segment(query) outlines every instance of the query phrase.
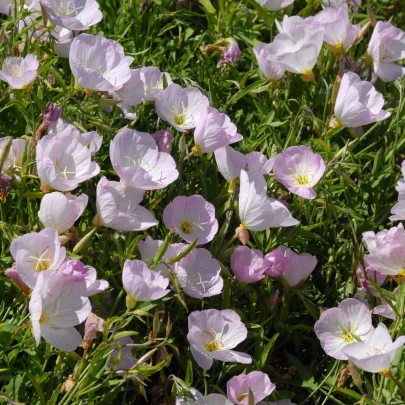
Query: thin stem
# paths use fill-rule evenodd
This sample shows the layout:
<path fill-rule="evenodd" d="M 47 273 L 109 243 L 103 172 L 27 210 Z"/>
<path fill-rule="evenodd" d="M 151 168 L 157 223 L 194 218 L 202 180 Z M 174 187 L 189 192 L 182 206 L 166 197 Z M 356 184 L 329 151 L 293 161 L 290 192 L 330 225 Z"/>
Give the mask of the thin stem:
<path fill-rule="evenodd" d="M 403 385 L 394 377 L 390 369 L 386 372 L 380 373 L 383 375 L 388 378 L 395 383 L 402 395 L 405 399 L 405 389 Z"/>

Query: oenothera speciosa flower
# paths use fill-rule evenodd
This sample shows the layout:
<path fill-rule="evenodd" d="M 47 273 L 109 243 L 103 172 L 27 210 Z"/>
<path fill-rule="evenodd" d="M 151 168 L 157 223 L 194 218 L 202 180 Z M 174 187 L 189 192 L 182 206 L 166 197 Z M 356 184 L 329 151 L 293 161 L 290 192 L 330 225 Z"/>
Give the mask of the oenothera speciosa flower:
<path fill-rule="evenodd" d="M 234 273 L 237 280 L 244 283 L 253 283 L 258 281 L 265 277 L 265 271 L 267 270 L 268 264 L 265 260 L 261 251 L 257 249 L 251 249 L 246 246 L 239 246 L 233 251 L 231 256 L 230 261 L 231 268 Z"/>
<path fill-rule="evenodd" d="M 285 73 L 285 70 L 277 60 L 277 44 L 273 43 L 268 44 L 262 43 L 253 48 L 254 53 L 260 70 L 264 76 L 271 81 L 275 82 L 283 77 Z"/>
<path fill-rule="evenodd" d="M 101 169 L 97 163 L 91 161 L 91 153 L 88 148 L 81 143 L 77 138 L 68 135 L 60 136 L 53 134 L 42 137 L 37 145 L 36 152 L 36 158 L 38 175 L 41 181 L 41 190 L 48 191 L 52 189 L 60 191 L 70 191 L 74 189 L 82 182 L 97 175 Z"/>
<path fill-rule="evenodd" d="M 102 138 L 97 132 L 93 131 L 82 133 L 78 128 L 71 124 L 65 121 L 61 117 L 55 121 L 49 124 L 48 129 L 48 134 L 54 134 L 62 137 L 67 135 L 75 137 L 82 145 L 87 147 L 91 153 L 92 157 L 99 150 L 102 144 Z"/>
<path fill-rule="evenodd" d="M 165 129 L 167 130 L 162 130 L 155 132 L 152 136 L 156 142 L 157 143 L 159 152 L 161 152 L 170 153 L 172 148 L 172 143 L 174 140 L 174 138 L 169 128 Z"/>
<path fill-rule="evenodd" d="M 322 177 L 326 168 L 323 159 L 320 155 L 313 153 L 309 147 L 303 145 L 299 146 L 293 146 L 288 148 L 282 153 L 277 155 L 274 165 L 274 170 L 276 174 L 276 179 L 286 187 L 291 192 L 307 199 L 314 199 L 317 194 L 313 188 L 319 181 Z"/>
<path fill-rule="evenodd" d="M 10 249 L 11 254 L 16 263 L 18 272 L 23 282 L 30 288 L 34 288 L 38 278 L 41 272 L 48 269 L 57 270 L 66 258 L 66 249 L 60 245 L 56 229 L 46 228 L 38 233 L 34 232 L 23 235 L 16 238 L 11 242 Z"/>
<path fill-rule="evenodd" d="M 387 112 L 382 109 L 384 104 L 384 99 L 382 94 L 375 90 L 374 86 L 370 83 L 366 81 L 362 81 L 358 75 L 352 72 L 348 72 L 344 74 L 341 82 L 334 110 L 335 119 L 332 120 L 330 126 L 335 127 L 346 126 L 344 127 L 354 128 L 383 120 L 389 117 L 391 113 Z"/>
<path fill-rule="evenodd" d="M 120 44 L 115 41 L 107 39 L 97 35 L 95 36 L 88 34 L 81 34 L 72 41 L 69 57 L 70 66 L 73 74 L 78 84 L 83 88 L 96 91 L 118 91 L 130 79 L 131 75 L 130 66 L 134 58 L 125 56 L 123 48 Z"/>
<path fill-rule="evenodd" d="M 137 260 L 125 260 L 122 278 L 123 286 L 128 295 L 127 298 L 127 306 L 129 309 L 133 307 L 137 301 L 153 301 L 162 298 L 170 292 L 170 289 L 167 289 L 169 283 L 168 279 L 162 276 L 157 272 L 149 269 L 147 265 L 143 261 Z"/>
<path fill-rule="evenodd" d="M 174 199 L 173 202 L 167 205 L 163 213 L 163 221 L 168 229 L 178 234 L 190 244 L 196 239 L 198 245 L 204 244 L 210 242 L 214 237 L 218 230 L 218 222 L 215 217 L 215 207 L 199 195 L 194 195 L 189 197 L 179 196 Z"/>
<path fill-rule="evenodd" d="M 405 67 L 399 65 L 394 63 L 405 58 L 405 32 L 402 30 L 386 22 L 378 21 L 376 25 L 369 43 L 367 51 L 366 58 L 373 66 L 373 70 L 379 78 L 385 82 L 389 82 L 399 79 L 405 75 Z"/>
<path fill-rule="evenodd" d="M 320 342 L 322 347 L 327 354 L 332 357 L 339 360 L 347 360 L 348 358 L 345 352 L 345 348 L 354 343 L 366 341 L 373 333 L 374 329 L 369 308 L 365 305 L 357 300 L 352 298 L 344 299 L 336 308 L 330 308 L 322 313 L 319 320 L 315 324 L 315 332 Z"/>
<path fill-rule="evenodd" d="M 0 13 L 3 14 L 8 15 L 9 11 L 13 4 L 13 0 L 4 0 L 0 1 Z"/>
<path fill-rule="evenodd" d="M 176 180 L 179 174 L 176 168 L 176 163 L 170 154 L 163 152 L 159 152 L 157 144 L 151 135 L 129 129 L 125 129 L 117 134 L 110 144 L 110 158 L 113 166 L 120 178 L 129 186 L 144 190 L 152 190 L 164 188 Z"/>
<path fill-rule="evenodd" d="M 389 373 L 390 367 L 394 359 L 395 354 L 398 349 L 405 344 L 405 336 L 398 337 L 396 341 L 393 342 L 388 329 L 384 324 L 380 323 L 365 342 L 356 342 L 343 349 L 344 354 L 359 368 L 365 371 L 373 373 Z"/>
<path fill-rule="evenodd" d="M 256 2 L 262 6 L 265 10 L 274 11 L 280 10 L 287 7 L 295 1 L 293 0 L 256 0 Z"/>
<path fill-rule="evenodd" d="M 177 396 L 176 399 L 175 405 L 233 405 L 225 396 L 218 394 L 210 394 L 205 397 L 198 391 L 194 388 L 190 387 L 189 389 L 191 396 Z"/>
<path fill-rule="evenodd" d="M 57 26 L 51 31 L 50 35 L 54 41 L 54 50 L 57 55 L 64 58 L 69 58 L 69 55 L 72 42 L 74 38 L 74 32 L 69 29 Z"/>
<path fill-rule="evenodd" d="M 193 249 L 189 254 L 174 264 L 173 269 L 185 294 L 194 298 L 201 299 L 205 297 L 209 297 L 220 294 L 222 292 L 223 284 L 223 280 L 220 275 L 221 268 L 217 260 L 214 259 L 209 251 L 205 249 Z"/>
<path fill-rule="evenodd" d="M 218 169 L 222 175 L 227 181 L 231 181 L 239 177 L 242 169 L 250 173 L 255 173 L 264 175 L 269 173 L 273 169 L 275 159 L 268 159 L 261 153 L 255 151 L 245 155 L 235 150 L 230 146 L 226 146 L 219 149 L 215 150 L 214 154 Z"/>
<path fill-rule="evenodd" d="M 40 343 L 41 336 L 49 343 L 56 348 L 68 352 L 72 351 L 82 344 L 82 335 L 73 327 L 83 322 L 87 318 L 91 311 L 91 304 L 86 294 L 86 286 L 84 281 L 72 283 L 60 272 L 56 272 L 52 270 L 48 270 L 40 273 L 35 287 L 32 293 L 29 305 L 29 309 L 33 332 L 37 345 Z"/>
<path fill-rule="evenodd" d="M 342 4 L 346 3 L 346 2 L 350 5 L 355 7 L 356 8 L 361 4 L 361 0 L 321 0 L 322 6 L 323 7 L 338 7 Z"/>
<path fill-rule="evenodd" d="M 259 371 L 254 371 L 247 374 L 242 374 L 231 378 L 227 383 L 227 397 L 233 404 L 240 405 L 250 405 L 249 398 L 249 390 L 251 390 L 253 394 L 253 404 L 256 404 L 272 393 L 276 387 L 270 380 L 267 374 Z"/>
<path fill-rule="evenodd" d="M 399 223 L 398 227 L 393 227 L 388 230 L 381 231 L 376 234 L 373 232 L 367 232 L 363 233 L 363 241 L 370 254 L 365 255 L 364 260 L 366 267 L 383 274 L 394 276 L 401 275 L 405 275 L 405 233 L 403 225 Z"/>
<path fill-rule="evenodd" d="M 45 194 L 41 201 L 40 208 L 38 216 L 43 225 L 48 228 L 53 228 L 60 234 L 72 228 L 76 220 L 80 217 L 87 205 L 88 201 L 88 197 L 85 193 L 79 196 L 75 196 L 70 194 L 65 194 L 58 192 L 52 192 L 54 193 Z"/>
<path fill-rule="evenodd" d="M 209 99 L 200 92 L 197 88 L 191 87 L 182 88 L 181 86 L 173 83 L 166 89 L 158 94 L 156 101 L 156 111 L 160 118 L 168 122 L 176 129 L 182 132 L 186 132 L 191 129 L 195 128 L 202 112 L 205 107 L 209 106 Z"/>
<path fill-rule="evenodd" d="M 159 248 L 163 244 L 163 240 L 153 240 L 150 236 L 146 236 L 145 240 L 138 242 L 138 248 L 141 254 L 141 258 L 144 262 L 149 263 L 153 260 Z M 177 243 L 175 244 L 170 244 L 167 249 L 161 260 L 162 262 L 166 262 L 175 257 L 179 255 L 188 245 L 181 243 Z M 168 268 L 173 269 L 173 265 L 160 263 L 154 267 L 154 270 L 160 273 L 165 277 L 169 278 L 170 274 Z"/>
<path fill-rule="evenodd" d="M 238 142 L 244 138 L 237 132 L 237 128 L 226 114 L 221 113 L 216 109 L 208 106 L 202 109 L 202 110 L 194 132 L 194 141 L 195 145 L 193 149 L 195 155 L 199 155 L 212 152 L 222 147 Z"/>
<path fill-rule="evenodd" d="M 187 336 L 193 357 L 199 366 L 206 370 L 211 369 L 214 359 L 227 362 L 237 362 L 245 364 L 249 364 L 253 361 L 248 354 L 231 350 L 247 338 L 247 330 L 245 326 L 241 321 L 239 316 L 234 310 L 224 310 L 208 309 L 210 310 L 196 311 L 189 314 L 188 321 L 188 325 L 189 331 Z"/>
<path fill-rule="evenodd" d="M 144 191 L 127 186 L 121 182 L 109 181 L 104 177 L 99 182 L 97 186 L 97 198 L 96 202 L 97 212 L 97 216 L 93 222 L 97 225 L 102 225 L 120 231 L 139 231 L 147 229 L 158 224 L 158 222 L 150 211 L 138 204 L 143 200 Z"/>
<path fill-rule="evenodd" d="M 5 59 L 2 66 L 2 70 L 0 70 L 0 80 L 7 82 L 12 89 L 21 89 L 25 90 L 30 88 L 32 84 L 35 80 L 37 76 L 37 71 L 39 66 L 39 62 L 34 54 L 28 54 L 25 58 L 21 57 L 9 57 Z"/>
<path fill-rule="evenodd" d="M 281 277 L 286 282 L 289 287 L 295 287 L 308 278 L 315 268 L 317 264 L 317 258 L 307 253 L 298 254 L 284 246 L 280 246 L 265 256 L 266 266 L 267 264 L 266 273 L 273 277 Z"/>
<path fill-rule="evenodd" d="M 99 3 L 95 0 L 40 0 L 41 4 L 46 11 L 47 16 L 50 22 L 54 25 L 63 27 L 71 30 L 80 31 L 85 30 L 101 21 L 102 17 L 102 13 L 99 9 Z"/>
<path fill-rule="evenodd" d="M 293 218 L 287 207 L 280 202 L 267 196 L 267 184 L 262 174 L 256 173 L 252 173 L 242 170 L 240 174 L 239 216 L 241 224 L 236 233 L 243 244 L 246 244 L 249 239 L 248 230 L 253 231 L 262 231 L 268 228 L 293 226 L 299 223 Z"/>
<path fill-rule="evenodd" d="M 404 220 L 405 218 L 405 161 L 403 161 L 401 167 L 401 172 L 403 177 L 399 180 L 396 189 L 399 193 L 398 198 L 398 203 L 397 203 L 393 206 L 391 210 L 391 214 L 394 214 L 388 218 L 392 221 L 399 220 Z"/>
<path fill-rule="evenodd" d="M 346 2 L 335 8 L 327 8 L 313 18 L 313 22 L 324 25 L 324 41 L 330 50 L 336 53 L 340 53 L 347 50 L 353 45 L 362 26 L 351 24 L 348 13 L 348 6 Z"/>
<path fill-rule="evenodd" d="M 114 349 L 109 358 L 108 366 L 117 373 L 119 374 L 129 370 L 134 367 L 138 360 L 132 355 L 132 347 L 127 345 L 133 345 L 134 343 L 133 339 L 129 336 L 125 336 L 115 340 L 112 349 Z"/>
<path fill-rule="evenodd" d="M 222 66 L 227 63 L 231 63 L 231 64 L 235 63 L 235 60 L 240 59 L 242 59 L 242 55 L 239 46 L 237 42 L 234 38 L 227 38 L 222 41 L 223 46 L 222 49 L 221 57 L 217 64 L 217 68 L 221 67 Z"/>
<path fill-rule="evenodd" d="M 28 295 L 31 289 L 23 282 L 18 272 L 16 263 L 14 262 L 11 268 L 10 268 L 5 271 L 5 275 L 11 279 L 12 279 L 16 286 L 21 289 L 22 292 L 26 295 Z"/>
<path fill-rule="evenodd" d="M 9 152 L 3 164 L 2 171 L 17 169 L 17 170 L 21 171 L 22 167 L 22 156 L 27 143 L 24 139 L 13 139 L 11 145 Z M 13 137 L 7 136 L 0 139 L 0 153 L 1 155 L 6 144 Z"/>

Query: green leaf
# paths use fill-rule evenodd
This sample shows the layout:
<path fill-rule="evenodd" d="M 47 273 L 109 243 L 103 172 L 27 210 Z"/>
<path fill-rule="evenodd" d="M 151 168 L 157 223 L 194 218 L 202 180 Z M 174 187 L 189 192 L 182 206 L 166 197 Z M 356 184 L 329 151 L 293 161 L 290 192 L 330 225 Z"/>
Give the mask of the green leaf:
<path fill-rule="evenodd" d="M 143 377 L 148 377 L 156 373 L 165 367 L 170 361 L 173 355 L 169 355 L 168 357 L 159 363 L 153 366 L 141 364 L 128 371 L 128 374 L 139 374 Z"/>
<path fill-rule="evenodd" d="M 317 386 L 314 381 L 314 378 L 310 370 L 297 358 L 293 355 L 287 352 L 285 352 L 286 355 L 289 361 L 297 370 L 302 380 L 302 387 L 308 388 L 311 391 L 316 390 Z"/>
<path fill-rule="evenodd" d="M 216 10 L 212 4 L 210 0 L 199 0 L 199 2 L 202 6 L 204 10 L 207 14 L 211 14 L 215 15 L 217 13 Z"/>
<path fill-rule="evenodd" d="M 180 253 L 180 254 L 173 258 L 167 261 L 167 264 L 171 264 L 175 263 L 179 261 L 183 258 L 187 256 L 194 248 L 197 244 L 198 239 L 195 239 L 191 244 L 187 246 L 187 248 Z"/>
<path fill-rule="evenodd" d="M 269 356 L 270 351 L 274 345 L 279 335 L 277 332 L 266 345 L 261 355 L 260 359 L 258 363 L 259 368 L 262 369 L 266 366 L 267 362 L 268 354 Z"/>

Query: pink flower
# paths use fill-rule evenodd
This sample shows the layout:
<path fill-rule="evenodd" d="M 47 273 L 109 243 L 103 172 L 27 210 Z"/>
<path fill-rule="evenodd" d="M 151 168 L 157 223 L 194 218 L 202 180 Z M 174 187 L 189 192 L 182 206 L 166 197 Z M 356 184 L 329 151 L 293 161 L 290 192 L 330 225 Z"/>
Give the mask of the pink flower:
<path fill-rule="evenodd" d="M 150 270 L 144 262 L 137 260 L 125 260 L 124 267 L 122 275 L 123 287 L 133 301 L 153 301 L 161 298 L 167 295 L 171 291 L 167 288 L 169 283 L 168 279 L 163 277 L 157 272 L 153 270 Z"/>
<path fill-rule="evenodd" d="M 343 349 L 343 352 L 356 366 L 365 371 L 373 373 L 380 373 L 389 371 L 391 364 L 398 349 L 405 344 L 405 336 L 398 337 L 396 341 L 393 342 L 388 329 L 384 324 L 380 323 L 375 329 L 365 342 L 355 342 Z"/>
<path fill-rule="evenodd" d="M 209 297 L 220 294 L 222 292 L 223 284 L 223 280 L 221 277 L 221 268 L 217 260 L 214 259 L 209 251 L 205 249 L 193 249 L 189 254 L 174 264 L 173 269 L 185 294 L 194 298 L 201 299 L 205 297 Z"/>
<path fill-rule="evenodd" d="M 399 65 L 394 63 L 405 58 L 405 32 L 398 28 L 387 22 L 378 21 L 375 27 L 368 46 L 366 57 L 373 65 L 373 69 L 379 78 L 385 82 L 390 82 L 399 79 L 405 75 L 405 67 Z"/>
<path fill-rule="evenodd" d="M 142 260 L 147 263 L 151 262 L 155 256 L 159 248 L 163 244 L 163 240 L 153 240 L 150 236 L 146 236 L 145 240 L 138 242 L 138 248 L 140 252 Z M 166 262 L 171 259 L 179 255 L 187 246 L 186 244 L 180 243 L 168 245 L 168 248 L 161 261 Z M 170 273 L 168 267 L 173 270 L 173 265 L 158 263 L 153 269 L 158 272 L 163 276 L 170 279 Z"/>
<path fill-rule="evenodd" d="M 86 342 L 90 342 L 94 340 L 97 336 L 97 332 L 101 332 L 100 333 L 104 331 L 105 324 L 105 320 L 99 317 L 93 313 L 90 313 L 85 323 L 85 326 L 83 340 L 83 346 L 84 346 Z"/>
<path fill-rule="evenodd" d="M 137 362 L 137 360 L 132 354 L 132 347 L 127 345 L 135 344 L 132 338 L 128 336 L 124 336 L 116 340 L 113 347 L 115 350 L 111 354 L 107 365 L 117 373 L 122 373 L 129 370 L 133 368 Z"/>
<path fill-rule="evenodd" d="M 22 171 L 22 163 L 23 165 L 22 159 L 23 153 L 27 143 L 24 139 L 19 138 L 12 140 L 11 147 L 8 155 L 3 165 L 2 171 L 6 171 L 10 170 L 15 170 Z M 5 145 L 11 138 L 10 136 L 5 136 L 7 137 L 0 138 L 0 153 L 2 153 Z"/>
<path fill-rule="evenodd" d="M 229 63 L 234 64 L 236 59 L 242 59 L 242 55 L 238 44 L 236 40 L 232 38 L 227 38 L 222 42 L 225 46 L 222 51 L 221 58 L 217 65 L 217 69 L 227 63 Z"/>
<path fill-rule="evenodd" d="M 168 229 L 177 233 L 185 240 L 191 244 L 196 238 L 198 245 L 204 244 L 210 242 L 214 237 L 218 229 L 218 222 L 215 217 L 215 208 L 212 204 L 208 202 L 200 195 L 194 195 L 189 197 L 179 196 L 174 199 L 173 202 L 167 205 L 163 213 L 163 221 Z"/>
<path fill-rule="evenodd" d="M 369 339 L 374 330 L 370 312 L 367 306 L 353 298 L 349 298 L 342 301 L 338 307 L 328 309 L 321 314 L 320 318 L 315 324 L 315 332 L 320 342 L 322 347 L 327 354 L 335 359 L 344 360 L 348 359 L 344 349 L 349 346 L 357 342 L 365 341 Z"/>
<path fill-rule="evenodd" d="M 56 26 L 51 32 L 51 36 L 53 37 L 54 41 L 54 50 L 57 55 L 64 58 L 69 58 L 70 50 L 74 37 L 74 31 L 66 28 Z"/>
<path fill-rule="evenodd" d="M 201 91 L 196 88 L 192 87 L 183 88 L 176 84 L 172 84 L 166 89 L 159 93 L 156 99 L 156 110 L 159 117 L 163 120 L 168 122 L 176 129 L 182 132 L 186 132 L 191 129 L 195 128 L 205 107 L 209 106 L 209 99 L 201 93 Z"/>
<path fill-rule="evenodd" d="M 40 343 L 41 336 L 50 344 L 56 348 L 68 352 L 73 351 L 82 344 L 82 335 L 73 327 L 83 322 L 87 318 L 91 311 L 91 305 L 89 299 L 85 295 L 85 282 L 74 284 L 71 283 L 65 284 L 65 277 L 60 273 L 51 270 L 40 272 L 37 283 L 32 293 L 29 305 L 29 309 L 33 332 L 37 345 Z"/>
<path fill-rule="evenodd" d="M 36 152 L 36 158 L 38 175 L 41 181 L 41 186 L 42 190 L 47 190 L 54 189 L 60 191 L 70 191 L 74 189 L 82 182 L 97 175 L 101 169 L 97 163 L 91 161 L 91 152 L 75 138 L 67 135 L 62 137 L 52 134 L 41 138 L 37 145 Z"/>
<path fill-rule="evenodd" d="M 277 44 L 272 43 L 268 44 L 262 43 L 252 48 L 259 66 L 260 70 L 265 77 L 271 81 L 276 81 L 282 78 L 285 74 L 285 70 L 277 60 Z"/>
<path fill-rule="evenodd" d="M 207 106 L 206 108 L 202 109 L 199 121 L 197 123 L 194 133 L 194 139 L 195 145 L 193 149 L 194 152 L 197 156 L 206 153 L 214 152 L 215 150 L 233 143 L 238 142 L 244 138 L 241 135 L 237 133 L 237 127 L 231 122 L 229 117 L 225 114 L 220 113 L 217 109 Z"/>
<path fill-rule="evenodd" d="M 161 72 L 157 67 L 152 66 L 148 67 L 144 67 L 140 68 L 141 78 L 143 82 L 144 86 L 145 96 L 144 97 L 146 101 L 156 101 L 157 97 L 164 91 L 164 76 L 166 79 L 167 87 L 171 85 L 172 81 L 169 73 Z"/>
<path fill-rule="evenodd" d="M 167 130 L 162 130 L 155 132 L 152 136 L 155 140 L 158 146 L 159 153 L 160 152 L 171 153 L 172 145 L 174 138 L 169 128 L 165 129 Z"/>
<path fill-rule="evenodd" d="M 11 268 L 10 268 L 5 271 L 5 275 L 11 279 L 13 280 L 17 287 L 19 287 L 24 294 L 28 295 L 31 289 L 23 282 L 18 272 L 16 263 L 14 262 Z"/>
<path fill-rule="evenodd" d="M 266 271 L 267 274 L 273 277 L 281 277 L 287 284 L 290 288 L 295 287 L 308 278 L 315 268 L 317 264 L 317 258 L 307 253 L 297 254 L 290 249 L 284 246 L 280 246 L 265 256 L 268 267 Z"/>
<path fill-rule="evenodd" d="M 158 222 L 150 211 L 138 204 L 143 200 L 144 191 L 129 187 L 120 182 L 108 181 L 104 176 L 99 182 L 97 186 L 97 197 L 96 204 L 98 217 L 102 225 L 120 231 L 139 231 L 147 229 L 158 224 Z"/>
<path fill-rule="evenodd" d="M 144 190 L 152 190 L 164 188 L 176 180 L 179 174 L 176 168 L 176 163 L 170 154 L 163 152 L 159 152 L 158 147 L 152 136 L 146 133 L 139 132 L 129 129 L 124 129 L 116 135 L 110 144 L 110 158 L 113 166 L 120 178 L 129 186 Z"/>
<path fill-rule="evenodd" d="M 48 130 L 48 134 L 54 134 L 58 136 L 64 136 L 66 135 L 75 137 L 82 145 L 88 148 L 92 156 L 101 148 L 102 144 L 102 138 L 97 132 L 93 131 L 83 133 L 77 128 L 73 125 L 65 121 L 61 117 L 55 121 L 49 124 Z"/>
<path fill-rule="evenodd" d="M 38 233 L 30 233 L 17 237 L 11 242 L 10 249 L 11 254 L 15 261 L 19 275 L 24 283 L 30 288 L 34 288 L 41 272 L 48 269 L 57 270 L 66 258 L 66 249 L 60 246 L 56 230 L 50 228 L 46 228 Z"/>
<path fill-rule="evenodd" d="M 95 36 L 88 34 L 81 34 L 73 40 L 70 51 L 69 58 L 70 66 L 73 74 L 78 84 L 83 88 L 96 91 L 115 91 L 121 89 L 124 84 L 130 79 L 131 75 L 130 66 L 134 58 L 125 56 L 123 47 L 115 41 L 107 39 L 97 35 Z"/>
<path fill-rule="evenodd" d="M 82 194 L 78 197 L 70 194 L 63 194 L 59 192 L 52 192 L 54 193 L 45 194 L 41 201 L 40 208 L 38 216 L 43 225 L 48 228 L 55 228 L 59 235 L 73 227 L 74 223 L 82 214 L 88 203 L 88 197 L 86 194 Z"/>
<path fill-rule="evenodd" d="M 405 161 L 404 159 L 401 166 L 401 170 L 403 178 L 401 178 L 398 182 L 396 189 L 399 193 L 398 199 L 398 203 L 394 205 L 394 206 L 391 210 L 392 216 L 388 218 L 392 221 L 399 220 L 404 220 L 405 218 Z"/>
<path fill-rule="evenodd" d="M 177 395 L 175 405 L 233 405 L 225 396 L 218 394 L 209 394 L 204 398 L 202 394 L 194 388 L 190 387 L 189 390 L 193 398 L 187 396 L 181 397 Z"/>
<path fill-rule="evenodd" d="M 234 351 L 232 349 L 247 338 L 247 329 L 241 321 L 239 316 L 234 310 L 224 310 L 208 309 L 210 310 L 196 311 L 189 314 L 188 321 L 188 325 L 189 331 L 187 336 L 193 356 L 199 366 L 206 370 L 211 369 L 214 359 L 227 362 L 238 362 L 244 364 L 250 364 L 252 360 L 250 356 L 245 353 Z"/>
<path fill-rule="evenodd" d="M 306 199 L 314 199 L 317 194 L 313 188 L 319 181 L 322 177 L 326 168 L 323 160 L 321 156 L 312 152 L 307 146 L 302 145 L 300 146 L 293 146 L 288 148 L 282 153 L 277 155 L 274 166 L 274 170 L 276 174 L 276 180 L 283 184 L 289 191 Z"/>
<path fill-rule="evenodd" d="M 239 214 L 242 228 L 253 231 L 262 231 L 268 228 L 275 227 L 283 227 L 296 225 L 298 221 L 294 219 L 288 209 L 280 202 L 274 199 L 267 197 L 267 185 L 262 174 L 246 172 L 242 170 L 240 176 Z"/>
<path fill-rule="evenodd" d="M 265 277 L 264 273 L 268 266 L 267 262 L 263 259 L 263 253 L 259 250 L 255 249 L 251 249 L 246 246 L 238 246 L 233 252 L 230 259 L 230 264 L 233 271 L 238 281 L 246 283 L 253 283 L 258 281 Z"/>
<path fill-rule="evenodd" d="M 227 397 L 233 404 L 244 405 L 249 405 L 249 388 L 252 392 L 254 397 L 253 405 L 255 405 L 273 392 L 276 387 L 270 380 L 267 374 L 259 371 L 254 371 L 247 374 L 242 374 L 231 378 L 227 383 Z"/>
<path fill-rule="evenodd" d="M 329 49 L 336 53 L 340 53 L 347 50 L 353 45 L 362 26 L 351 24 L 348 13 L 348 7 L 347 3 L 344 3 L 335 8 L 327 8 L 314 17 L 313 21 L 316 23 L 323 24 L 324 28 L 324 42 L 329 45 Z"/>
<path fill-rule="evenodd" d="M 39 66 L 39 62 L 34 54 L 28 54 L 25 58 L 19 57 L 9 57 L 4 60 L 0 74 L 0 80 L 7 82 L 12 89 L 21 89 L 26 90 L 30 88 L 35 80 L 37 76 Z"/>
<path fill-rule="evenodd" d="M 295 1 L 293 0 L 256 0 L 256 2 L 260 4 L 265 10 L 274 11 L 280 10 L 287 7 Z"/>
<path fill-rule="evenodd" d="M 383 110 L 384 100 L 383 95 L 375 90 L 374 86 L 370 82 L 362 81 L 356 73 L 348 72 L 344 74 L 341 82 L 334 110 L 336 120 L 335 127 L 342 126 L 354 128 L 386 119 L 392 114 Z"/>
<path fill-rule="evenodd" d="M 85 30 L 91 26 L 96 24 L 102 20 L 102 14 L 99 9 L 99 5 L 96 0 L 70 0 L 66 1 L 54 0 L 41 0 L 41 4 L 46 11 L 47 17 L 52 24 L 56 26 L 60 26 L 69 29 L 78 31 Z"/>

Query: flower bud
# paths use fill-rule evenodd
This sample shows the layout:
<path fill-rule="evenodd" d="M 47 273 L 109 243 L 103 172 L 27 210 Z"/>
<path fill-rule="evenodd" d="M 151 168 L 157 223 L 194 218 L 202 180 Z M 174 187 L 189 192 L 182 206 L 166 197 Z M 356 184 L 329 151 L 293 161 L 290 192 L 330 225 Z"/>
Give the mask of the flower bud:
<path fill-rule="evenodd" d="M 249 232 L 247 228 L 245 226 L 241 225 L 237 228 L 236 227 L 235 233 L 237 237 L 243 245 L 246 245 L 249 241 Z"/>
<path fill-rule="evenodd" d="M 5 273 L 6 276 L 13 280 L 17 287 L 19 287 L 25 295 L 29 295 L 30 289 L 21 279 L 17 270 L 17 266 L 16 263 L 13 263 L 12 267 L 6 270 Z"/>

